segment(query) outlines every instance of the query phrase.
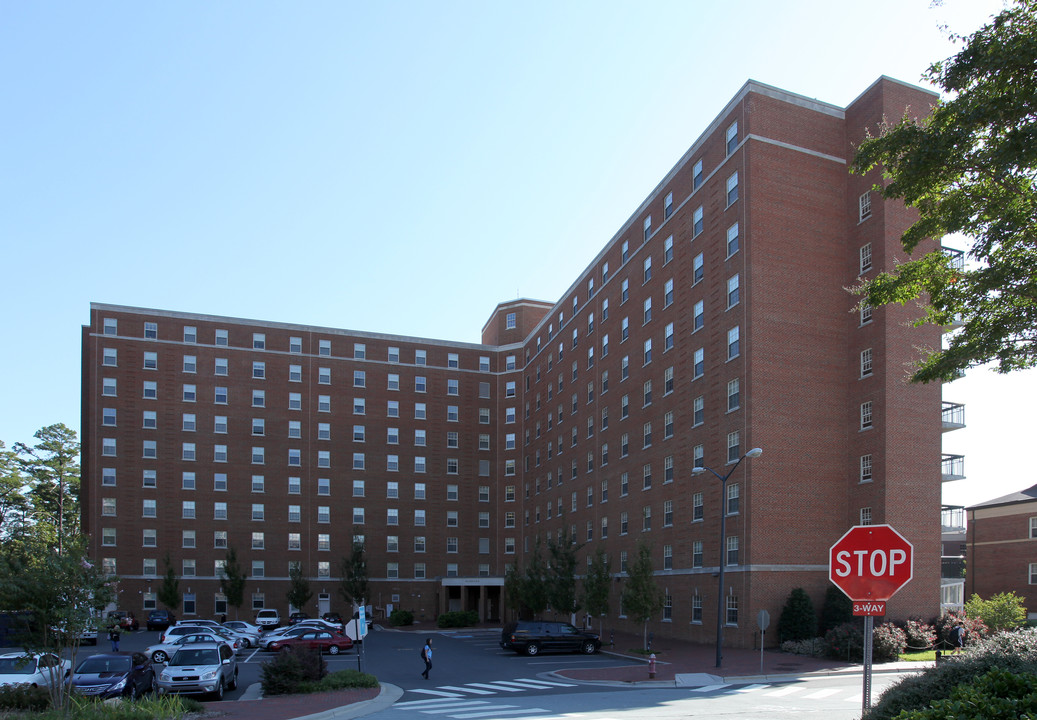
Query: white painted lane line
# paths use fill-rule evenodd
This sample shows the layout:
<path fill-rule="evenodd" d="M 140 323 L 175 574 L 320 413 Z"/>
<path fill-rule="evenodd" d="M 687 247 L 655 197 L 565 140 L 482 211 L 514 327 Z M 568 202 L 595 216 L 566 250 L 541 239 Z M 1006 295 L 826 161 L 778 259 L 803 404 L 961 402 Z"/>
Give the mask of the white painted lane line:
<path fill-rule="evenodd" d="M 692 692 L 701 693 L 705 693 L 710 692 L 724 688 L 729 687 L 729 684 L 718 684 L 714 685 L 708 685 L 693 689 Z"/>
<path fill-rule="evenodd" d="M 425 689 L 409 689 L 406 691 L 416 693 L 425 694 L 448 698 L 459 698 L 464 696 L 456 693 L 442 692 L 437 690 Z"/>
<path fill-rule="evenodd" d="M 549 689 L 553 686 L 537 681 L 495 681 L 495 684 L 513 686 L 524 689 Z"/>
<path fill-rule="evenodd" d="M 454 701 L 444 698 L 434 698 L 434 699 L 411 701 L 396 703 L 392 707 L 400 708 L 420 710 L 424 708 L 464 708 L 482 705 L 489 705 L 489 701 L 479 700 L 465 700 Z"/>
<path fill-rule="evenodd" d="M 487 712 L 467 713 L 453 715 L 450 717 L 462 720 L 472 718 L 491 717 L 495 718 L 505 715 L 521 715 L 540 716 L 552 713 L 548 710 L 540 708 L 520 708 L 512 710 L 502 710 L 496 709 Z M 502 707 L 511 707 L 509 706 L 499 706 Z"/>
<path fill-rule="evenodd" d="M 466 684 L 469 686 L 507 692 L 521 692 L 523 688 L 507 687 L 502 684 L 470 683 Z"/>
<path fill-rule="evenodd" d="M 475 688 L 459 686 L 437 686 L 438 689 L 448 691 L 453 691 L 469 693 L 480 695 L 490 695 L 494 693 L 484 690 L 480 690 Z"/>
<path fill-rule="evenodd" d="M 747 693 L 766 688 L 771 686 L 767 684 L 753 684 L 737 689 L 732 692 L 737 693 Z"/>
<path fill-rule="evenodd" d="M 822 690 L 803 696 L 807 699 L 822 699 L 840 692 L 844 692 L 845 690 L 841 688 L 830 688 Z"/>
<path fill-rule="evenodd" d="M 518 678 L 517 681 L 522 682 L 529 682 L 551 686 L 560 687 L 577 687 L 577 685 L 573 684 L 536 679 Z"/>
<path fill-rule="evenodd" d="M 766 696 L 771 697 L 781 697 L 793 694 L 805 690 L 805 687 L 797 685 L 791 685 L 779 689 L 772 692 L 766 693 Z"/>

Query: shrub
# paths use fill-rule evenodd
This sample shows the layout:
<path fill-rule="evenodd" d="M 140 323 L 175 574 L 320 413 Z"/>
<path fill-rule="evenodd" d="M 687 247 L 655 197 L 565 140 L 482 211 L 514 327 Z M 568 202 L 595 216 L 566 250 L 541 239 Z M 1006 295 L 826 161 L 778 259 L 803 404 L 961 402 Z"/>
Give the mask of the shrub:
<path fill-rule="evenodd" d="M 929 707 L 932 702 L 948 698 L 958 685 L 974 682 L 975 678 L 997 667 L 1013 674 L 1028 673 L 1037 673 L 1037 629 L 997 634 L 968 646 L 963 654 L 949 657 L 946 661 L 917 675 L 907 676 L 886 690 L 866 716 L 867 720 L 889 720 L 896 717 L 903 711 L 921 710 Z"/>
<path fill-rule="evenodd" d="M 298 692 L 299 686 L 305 682 L 317 683 L 327 674 L 327 666 L 319 652 L 306 649 L 300 649 L 288 652 L 282 651 L 274 659 L 261 664 L 261 682 L 264 695 L 268 696 Z"/>
<path fill-rule="evenodd" d="M 391 626 L 409 626 L 413 624 L 414 618 L 413 612 L 406 610 L 398 609 L 394 609 L 390 615 L 389 621 Z"/>
<path fill-rule="evenodd" d="M 318 682 L 305 681 L 299 684 L 297 692 L 302 693 L 322 692 L 342 689 L 363 688 L 379 688 L 379 682 L 375 676 L 354 670 L 348 669 L 329 674 Z"/>
<path fill-rule="evenodd" d="M 903 629 L 905 633 L 907 645 L 906 650 L 909 651 L 919 652 L 932 649 L 936 642 L 936 634 L 935 629 L 931 625 L 919 620 L 908 620 L 904 625 Z"/>
<path fill-rule="evenodd" d="M 966 645 L 973 643 L 988 635 L 989 630 L 981 619 L 958 614 L 953 611 L 949 611 L 937 619 L 935 628 L 937 635 L 937 643 L 938 649 L 950 649 L 954 647 L 950 639 L 950 632 L 959 620 L 963 622 L 966 633 Z"/>
<path fill-rule="evenodd" d="M 0 690 L 0 710 L 16 710 L 37 712 L 47 709 L 50 705 L 49 693 L 46 688 L 22 686 L 2 686 Z"/>
<path fill-rule="evenodd" d="M 877 663 L 890 662 L 896 661 L 904 651 L 907 645 L 907 640 L 905 631 L 890 622 L 886 622 L 873 629 L 872 661 Z"/>
<path fill-rule="evenodd" d="M 824 657 L 826 649 L 824 638 L 814 638 L 812 639 L 796 641 L 792 640 L 782 642 L 780 646 L 781 651 L 792 654 L 803 655 L 814 657 Z"/>
<path fill-rule="evenodd" d="M 777 627 L 779 640 L 806 640 L 817 636 L 817 617 L 811 600 L 803 588 L 796 588 L 791 592 L 781 613 Z"/>
<path fill-rule="evenodd" d="M 1014 629 L 1024 624 L 1026 620 L 1026 608 L 1022 605 L 1026 598 L 1017 596 L 1013 592 L 995 594 L 988 600 L 983 600 L 979 595 L 975 594 L 966 602 L 964 607 L 966 615 L 979 618 L 993 631 Z"/>
<path fill-rule="evenodd" d="M 1037 716 L 1037 675 L 1030 673 L 1015 674 L 1001 669 L 995 668 L 980 676 L 973 682 L 960 685 L 953 690 L 948 698 L 936 700 L 928 708 L 909 711 L 900 716 L 901 720 L 941 720 L 960 717 L 981 717 L 987 720 L 1016 720 L 1020 718 L 1031 718 Z"/>
<path fill-rule="evenodd" d="M 852 601 L 838 588 L 833 585 L 829 585 L 826 591 L 819 630 L 822 635 L 830 629 L 847 622 L 852 622 L 854 618 L 852 611 Z"/>
<path fill-rule="evenodd" d="M 455 611 L 444 613 L 438 616 L 437 621 L 437 626 L 441 628 L 464 627 L 477 624 L 479 620 L 477 611 Z"/>
<path fill-rule="evenodd" d="M 829 630 L 825 635 L 826 655 L 834 659 L 844 660 L 850 662 L 858 663 L 863 661 L 863 630 L 861 624 L 856 622 L 847 622 Z"/>

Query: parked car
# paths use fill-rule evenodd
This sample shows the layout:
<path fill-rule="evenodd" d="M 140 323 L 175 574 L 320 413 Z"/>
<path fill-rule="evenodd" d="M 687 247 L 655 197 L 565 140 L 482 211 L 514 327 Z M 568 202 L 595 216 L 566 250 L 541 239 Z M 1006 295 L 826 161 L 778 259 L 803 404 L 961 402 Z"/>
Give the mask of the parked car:
<path fill-rule="evenodd" d="M 222 701 L 225 690 L 233 690 L 237 687 L 238 669 L 234 654 L 226 644 L 198 644 L 179 648 L 159 674 L 156 685 L 160 694 L 174 693 L 183 694 L 207 694 Z"/>
<path fill-rule="evenodd" d="M 146 626 L 149 631 L 156 630 L 164 630 L 171 625 L 176 623 L 176 616 L 171 612 L 167 610 L 152 610 L 149 614 Z"/>
<path fill-rule="evenodd" d="M 0 655 L 0 686 L 8 686 L 25 685 L 35 687 L 48 687 L 61 682 L 68 676 L 70 666 L 69 662 L 52 653 L 34 653 L 15 652 Z"/>
<path fill-rule="evenodd" d="M 306 620 L 310 619 L 310 617 L 307 613 L 303 612 L 294 612 L 289 615 L 288 622 L 289 625 L 293 625 Z"/>
<path fill-rule="evenodd" d="M 269 649 L 273 651 L 290 651 L 297 648 L 303 648 L 314 649 L 334 655 L 352 649 L 353 643 L 347 635 L 326 630 L 316 630 L 310 629 L 298 635 L 281 637 L 270 644 Z"/>
<path fill-rule="evenodd" d="M 502 649 L 509 649 L 532 656 L 544 651 L 553 651 L 582 652 L 586 654 L 593 654 L 602 646 L 598 634 L 581 630 L 568 623 L 561 622 L 521 621 L 506 625 L 502 630 L 500 645 Z"/>
<path fill-rule="evenodd" d="M 256 616 L 256 624 L 265 630 L 274 629 L 280 626 L 281 622 L 279 612 L 275 609 L 261 609 Z"/>
<path fill-rule="evenodd" d="M 226 627 L 258 636 L 262 633 L 262 628 L 255 624 L 246 622 L 246 621 L 235 620 L 223 623 L 224 627 Z"/>
<path fill-rule="evenodd" d="M 344 628 L 341 624 L 334 623 L 321 619 L 306 619 L 295 624 L 295 626 L 301 626 L 310 627 L 316 629 L 321 629 L 336 632 L 342 632 Z"/>
<path fill-rule="evenodd" d="M 106 624 L 110 627 L 117 624 L 122 630 L 129 631 L 134 631 L 139 629 L 139 623 L 132 611 L 114 610 L 108 612 L 107 617 Z"/>
<path fill-rule="evenodd" d="M 201 643 L 212 644 L 221 644 L 230 646 L 233 652 L 237 650 L 234 646 L 223 637 L 212 632 L 196 632 L 178 636 L 168 641 L 149 646 L 142 652 L 151 658 L 152 662 L 162 664 L 167 662 L 169 658 L 186 645 Z"/>
<path fill-rule="evenodd" d="M 133 698 L 139 697 L 153 689 L 155 677 L 151 662 L 142 652 L 113 652 L 93 655 L 84 659 L 76 667 L 71 676 L 71 689 L 78 694 L 104 699 L 122 696 Z"/>
<path fill-rule="evenodd" d="M 322 614 L 320 619 L 321 619 L 327 622 L 342 625 L 344 624 L 341 614 L 334 612 L 327 612 Z"/>
<path fill-rule="evenodd" d="M 209 628 L 222 635 L 229 636 L 238 641 L 241 648 L 248 648 L 258 645 L 259 632 L 250 632 L 229 627 L 214 620 L 195 619 L 197 620 L 181 620 L 174 627 L 184 626 Z M 167 637 L 163 634 L 163 638 Z"/>
<path fill-rule="evenodd" d="M 264 634 L 260 640 L 259 647 L 270 651 L 272 643 L 284 638 L 297 636 L 309 631 L 316 630 L 313 626 L 298 625 L 293 626 L 287 626 L 273 630 Z"/>

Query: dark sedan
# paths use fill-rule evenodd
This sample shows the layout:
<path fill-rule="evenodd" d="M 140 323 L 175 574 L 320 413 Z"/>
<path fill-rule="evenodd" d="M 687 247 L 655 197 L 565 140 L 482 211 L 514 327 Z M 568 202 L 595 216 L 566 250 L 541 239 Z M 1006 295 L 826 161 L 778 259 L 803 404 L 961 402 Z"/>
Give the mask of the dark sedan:
<path fill-rule="evenodd" d="M 81 695 L 104 699 L 122 696 L 133 699 L 142 696 L 154 688 L 154 672 L 151 662 L 144 654 L 137 652 L 115 652 L 92 655 L 81 661 L 73 672 L 71 680 L 72 690 Z"/>
<path fill-rule="evenodd" d="M 323 630 L 311 630 L 293 637 L 285 637 L 270 644 L 269 649 L 275 651 L 290 651 L 297 648 L 303 648 L 316 649 L 333 655 L 352 649 L 353 643 L 349 637 L 340 633 Z"/>

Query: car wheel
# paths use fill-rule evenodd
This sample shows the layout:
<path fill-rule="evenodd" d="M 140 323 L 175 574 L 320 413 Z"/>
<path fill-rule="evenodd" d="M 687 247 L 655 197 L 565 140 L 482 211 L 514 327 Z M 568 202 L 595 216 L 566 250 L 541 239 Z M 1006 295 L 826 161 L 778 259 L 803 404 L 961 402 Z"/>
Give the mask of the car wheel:
<path fill-rule="evenodd" d="M 252 647 L 251 642 L 248 638 L 244 638 L 243 637 L 242 642 L 244 648 L 248 649 Z"/>
<path fill-rule="evenodd" d="M 335 645 L 331 645 L 328 649 L 329 654 L 333 655 L 337 655 L 340 651 L 339 647 Z"/>
<path fill-rule="evenodd" d="M 237 687 L 238 671 L 236 667 L 230 682 L 227 687 L 228 690 L 235 690 Z"/>
<path fill-rule="evenodd" d="M 167 662 L 168 658 L 168 654 L 161 650 L 156 650 L 153 654 L 152 658 L 153 662 L 163 664 Z"/>
<path fill-rule="evenodd" d="M 526 646 L 525 651 L 526 655 L 531 656 L 536 656 L 539 652 L 539 645 L 536 643 L 530 643 Z"/>
<path fill-rule="evenodd" d="M 218 701 L 222 700 L 224 696 L 224 687 L 223 683 L 222 678 L 218 682 L 213 694 L 214 699 Z"/>
<path fill-rule="evenodd" d="M 592 641 L 587 641 L 583 643 L 581 650 L 585 654 L 589 655 L 595 653 L 596 649 L 595 643 Z"/>

